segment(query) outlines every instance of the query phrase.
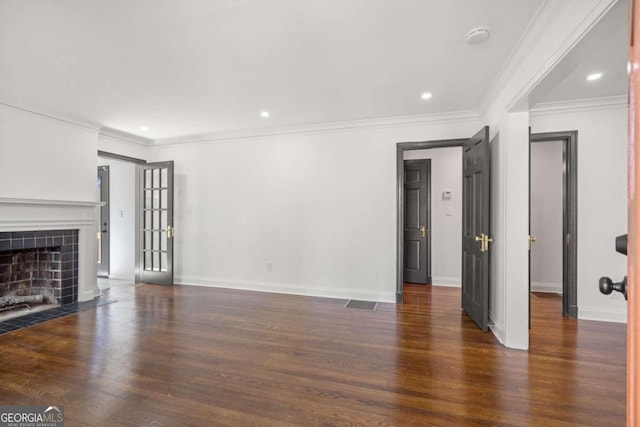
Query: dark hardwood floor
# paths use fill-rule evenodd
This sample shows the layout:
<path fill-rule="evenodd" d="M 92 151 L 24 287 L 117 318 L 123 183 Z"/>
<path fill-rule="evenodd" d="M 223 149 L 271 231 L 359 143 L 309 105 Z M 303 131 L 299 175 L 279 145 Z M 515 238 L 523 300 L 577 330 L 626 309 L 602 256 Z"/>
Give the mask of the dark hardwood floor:
<path fill-rule="evenodd" d="M 625 325 L 562 319 L 561 300 L 534 297 L 530 352 L 505 349 L 490 333 L 482 333 L 460 309 L 460 289 L 405 285 L 405 305 L 381 304 L 375 312 L 343 308 L 344 300 L 180 286 L 170 287 L 143 285 L 109 290 L 117 302 L 0 336 L 0 404 L 64 405 L 67 426 L 87 426 L 334 425 L 457 426 L 477 425 L 526 426 L 597 426 L 625 424 Z"/>

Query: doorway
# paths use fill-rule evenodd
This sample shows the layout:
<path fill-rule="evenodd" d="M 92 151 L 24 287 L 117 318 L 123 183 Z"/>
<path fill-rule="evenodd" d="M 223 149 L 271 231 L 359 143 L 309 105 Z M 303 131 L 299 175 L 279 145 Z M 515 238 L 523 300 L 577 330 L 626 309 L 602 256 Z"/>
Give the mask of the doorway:
<path fill-rule="evenodd" d="M 459 243 L 462 252 L 461 263 L 461 304 L 463 309 L 476 324 L 484 331 L 488 330 L 489 322 L 489 269 L 490 245 L 493 240 L 490 236 L 490 158 L 489 127 L 484 127 L 470 138 L 419 142 L 397 143 L 397 265 L 396 269 L 397 273 L 396 302 L 401 303 L 403 299 L 405 255 L 405 162 L 405 151 L 446 147 L 462 147 L 460 160 L 462 165 L 462 219 L 461 223 L 462 237 Z"/>
<path fill-rule="evenodd" d="M 540 292 L 544 294 L 562 294 L 562 311 L 564 317 L 577 318 L 577 156 L 577 131 L 566 131 L 531 134 L 530 142 L 530 204 L 529 269 L 530 273 L 529 284 L 530 292 L 529 301 L 531 305 L 531 292 Z"/>
<path fill-rule="evenodd" d="M 99 210 L 99 216 L 97 234 L 98 255 L 97 264 L 97 276 L 103 278 L 108 278 L 110 273 L 110 191 L 110 170 L 108 165 L 103 165 L 97 167 L 97 188 L 99 200 L 102 204 Z"/>

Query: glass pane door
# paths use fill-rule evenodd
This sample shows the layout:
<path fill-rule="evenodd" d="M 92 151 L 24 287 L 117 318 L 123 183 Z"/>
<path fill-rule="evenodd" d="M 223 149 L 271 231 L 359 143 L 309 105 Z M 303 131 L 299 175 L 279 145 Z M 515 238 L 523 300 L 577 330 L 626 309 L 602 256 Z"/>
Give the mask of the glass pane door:
<path fill-rule="evenodd" d="M 141 277 L 142 282 L 169 285 L 173 285 L 173 161 L 168 162 L 152 163 L 141 165 L 142 205 L 142 231 L 141 242 L 142 246 Z"/>

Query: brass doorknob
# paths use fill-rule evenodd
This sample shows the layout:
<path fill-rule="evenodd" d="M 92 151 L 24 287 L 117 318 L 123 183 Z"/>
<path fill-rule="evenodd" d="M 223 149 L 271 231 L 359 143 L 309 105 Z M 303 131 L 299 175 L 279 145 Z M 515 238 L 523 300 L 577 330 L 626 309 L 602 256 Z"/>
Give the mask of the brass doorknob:
<path fill-rule="evenodd" d="M 535 243 L 537 240 L 536 236 L 530 235 L 528 237 L 528 250 L 530 251 L 532 247 L 532 243 Z"/>
<path fill-rule="evenodd" d="M 420 233 L 420 237 L 425 237 L 426 233 L 426 228 L 423 224 L 423 226 L 421 226 L 419 231 Z"/>

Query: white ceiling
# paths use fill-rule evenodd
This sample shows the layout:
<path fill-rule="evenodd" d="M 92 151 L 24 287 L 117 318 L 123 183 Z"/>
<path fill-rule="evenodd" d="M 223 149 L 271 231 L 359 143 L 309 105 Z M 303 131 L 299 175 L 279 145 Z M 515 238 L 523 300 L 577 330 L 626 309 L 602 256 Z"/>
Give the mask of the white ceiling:
<path fill-rule="evenodd" d="M 351 120 L 477 109 L 479 102 L 543 0 L 198 0 L 72 0 L 38 1 L 0 0 L 0 102 L 19 106 L 116 129 L 153 139 Z M 485 25 L 492 33 L 485 44 L 470 46 L 465 41 L 467 31 Z M 419 95 L 426 90 L 433 93 L 433 99 L 423 102 Z M 272 116 L 265 120 L 258 113 L 268 109 Z M 147 133 L 140 130 L 142 124 L 151 128 Z"/>

